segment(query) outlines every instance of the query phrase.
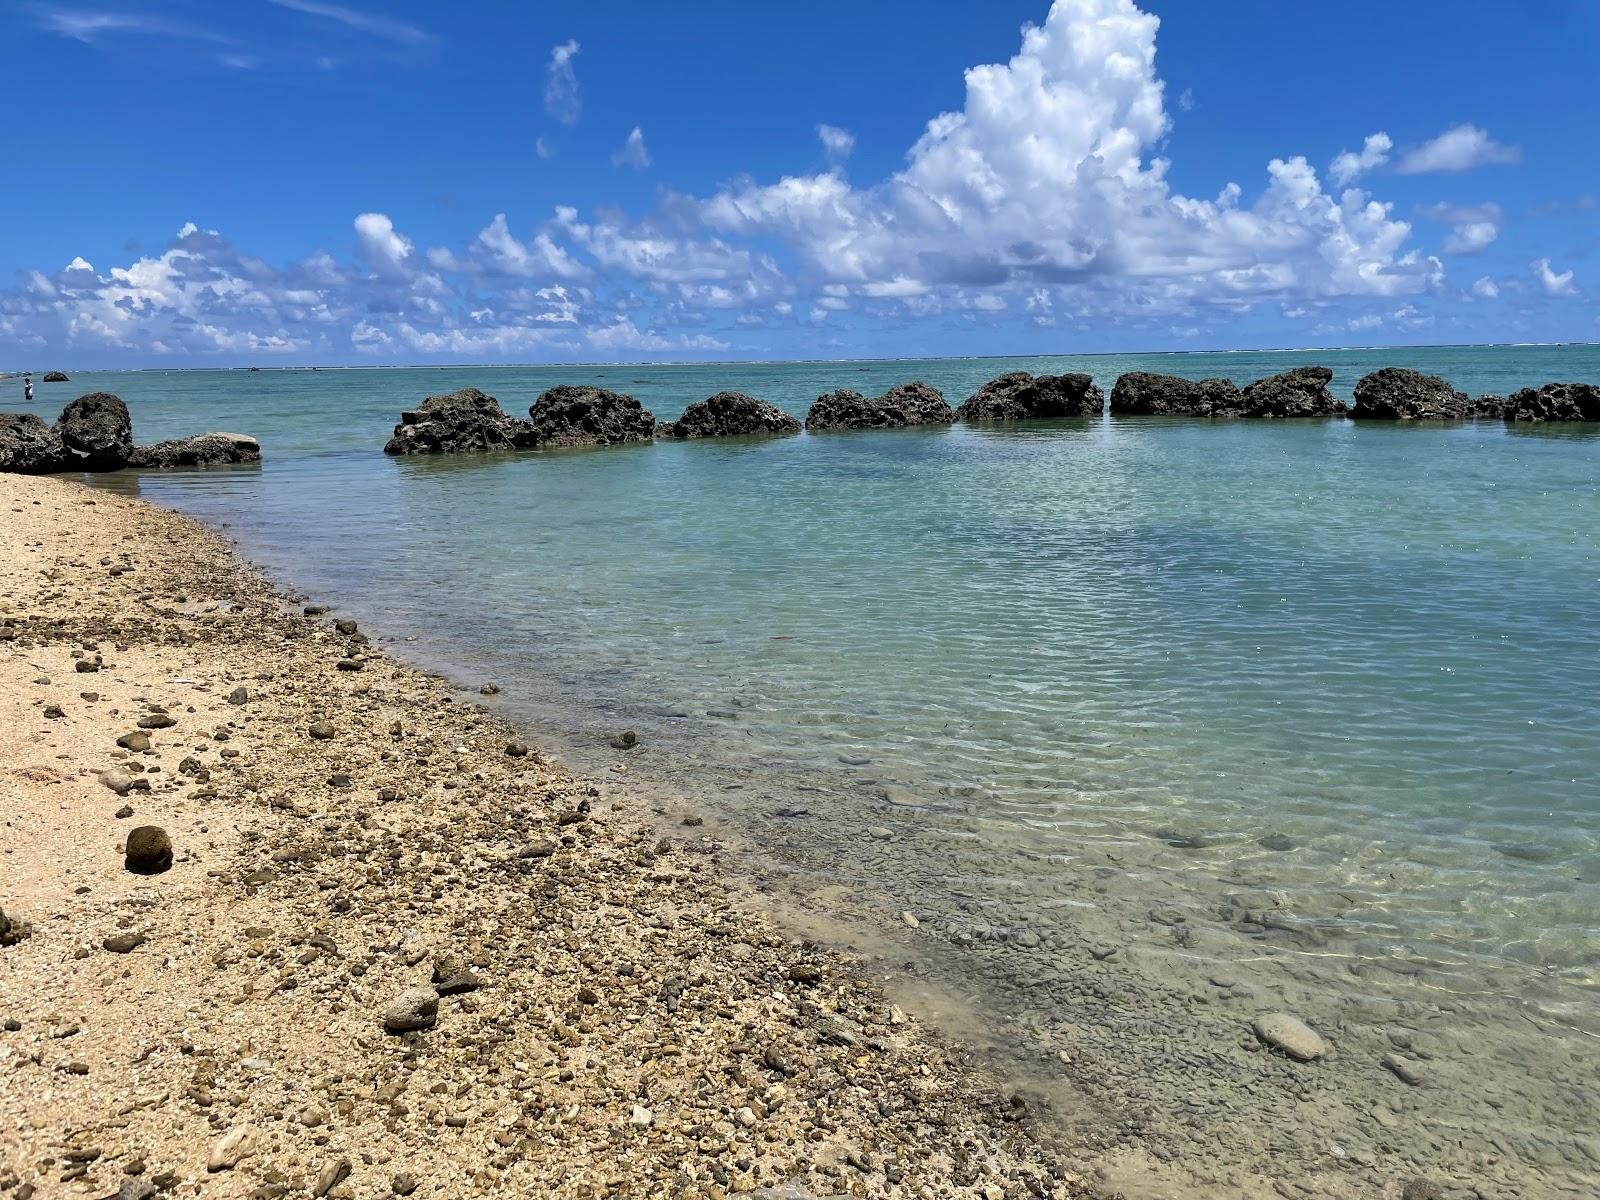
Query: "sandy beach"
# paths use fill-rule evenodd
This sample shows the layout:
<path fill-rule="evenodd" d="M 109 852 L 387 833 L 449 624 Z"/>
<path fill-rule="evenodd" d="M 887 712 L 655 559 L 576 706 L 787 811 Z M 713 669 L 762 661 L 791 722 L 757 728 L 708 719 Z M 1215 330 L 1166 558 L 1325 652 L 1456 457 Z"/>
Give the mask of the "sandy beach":
<path fill-rule="evenodd" d="M 279 595 L 214 532 L 178 515 L 61 480 L 0 476 L 0 718 L 10 732 L 0 759 L 6 803 L 0 869 L 0 1195 L 9 1200 L 63 1196 L 699 1196 L 1070 1196 L 1090 1190 L 1053 1160 L 1030 1106 L 900 1010 L 848 958 L 783 936 L 719 870 L 717 845 L 691 819 L 671 827 L 619 785 L 574 779 L 448 684 L 387 659 L 350 623 Z"/>

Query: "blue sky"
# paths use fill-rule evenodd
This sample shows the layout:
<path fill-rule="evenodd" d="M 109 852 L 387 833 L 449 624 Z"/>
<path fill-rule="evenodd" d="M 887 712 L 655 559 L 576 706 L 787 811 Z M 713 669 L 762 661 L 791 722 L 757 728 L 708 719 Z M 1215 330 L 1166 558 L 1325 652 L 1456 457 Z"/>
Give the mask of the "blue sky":
<path fill-rule="evenodd" d="M 788 358 L 1600 339 L 1600 157 L 1594 147 L 1600 3 L 1287 4 L 1266 0 L 1207 5 L 1125 0 L 636 4 L 140 0 L 24 0 L 0 10 L 9 116 L 0 129 L 0 367 Z"/>

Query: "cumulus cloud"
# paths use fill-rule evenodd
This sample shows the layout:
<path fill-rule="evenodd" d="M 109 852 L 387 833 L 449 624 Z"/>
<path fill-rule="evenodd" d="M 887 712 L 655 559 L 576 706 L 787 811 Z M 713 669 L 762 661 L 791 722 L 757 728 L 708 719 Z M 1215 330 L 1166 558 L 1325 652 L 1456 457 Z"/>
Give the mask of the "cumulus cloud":
<path fill-rule="evenodd" d="M 845 129 L 827 124 L 818 124 L 817 135 L 829 160 L 840 161 L 849 157 L 853 150 L 855 143 L 855 136 Z"/>
<path fill-rule="evenodd" d="M 574 39 L 552 47 L 547 67 L 544 97 L 546 111 L 563 124 L 572 125 L 577 123 L 581 115 L 581 100 L 578 82 L 572 60 L 581 50 L 580 44 Z"/>
<path fill-rule="evenodd" d="M 1361 175 L 1387 163 L 1393 144 L 1391 138 L 1384 132 L 1380 131 L 1367 136 L 1360 152 L 1343 151 L 1330 163 L 1329 173 L 1330 179 L 1335 185 L 1342 186 L 1349 184 Z"/>
<path fill-rule="evenodd" d="M 1471 285 L 1470 292 L 1473 297 L 1481 299 L 1497 299 L 1500 293 L 1497 285 L 1489 276 L 1481 276 Z"/>
<path fill-rule="evenodd" d="M 635 169 L 643 169 L 649 167 L 652 161 L 640 127 L 635 125 L 622 146 L 613 156 L 613 164 L 620 166 L 626 166 Z"/>
<path fill-rule="evenodd" d="M 390 218 L 383 213 L 369 212 L 358 215 L 354 222 L 354 227 L 365 255 L 375 271 L 388 275 L 402 275 L 407 271 L 413 251 L 412 242 L 396 230 Z"/>
<path fill-rule="evenodd" d="M 1534 261 L 1530 265 L 1536 279 L 1546 294 L 1553 297 L 1573 296 L 1578 294 L 1578 290 L 1573 281 L 1575 272 L 1571 269 L 1560 273 L 1555 272 L 1548 256 Z"/>
<path fill-rule="evenodd" d="M 836 172 L 733 187 L 701 202 L 700 219 L 726 234 L 784 236 L 811 270 L 827 279 L 864 285 L 902 278 L 940 287 L 1072 286 L 1096 291 L 1130 307 L 1177 307 L 1199 298 L 1230 302 L 1285 295 L 1393 295 L 1430 289 L 1443 275 L 1439 262 L 1403 248 L 1411 228 L 1358 189 L 1328 196 L 1303 156 L 1271 160 L 1266 185 L 1251 205 L 1238 185 L 1229 182 L 1212 200 L 1175 194 L 1166 181 L 1167 161 L 1153 155 L 1171 128 L 1154 62 L 1158 20 L 1125 0 L 1056 0 L 1043 25 L 1026 27 L 1020 52 L 1007 63 L 976 66 L 966 72 L 966 106 L 933 118 L 909 153 L 907 168 L 873 189 L 855 190 Z"/>
<path fill-rule="evenodd" d="M 1417 208 L 1418 213 L 1426 218 L 1452 226 L 1443 248 L 1448 253 L 1467 255 L 1479 253 L 1497 239 L 1504 222 L 1504 213 L 1498 204 L 1490 203 L 1473 206 L 1463 206 L 1442 202 Z"/>
<path fill-rule="evenodd" d="M 1496 142 L 1485 130 L 1469 123 L 1454 126 L 1427 142 L 1408 150 L 1401 158 L 1396 168 L 1402 175 L 1436 172 L 1461 172 L 1478 166 L 1514 164 L 1521 161 L 1521 148 Z"/>

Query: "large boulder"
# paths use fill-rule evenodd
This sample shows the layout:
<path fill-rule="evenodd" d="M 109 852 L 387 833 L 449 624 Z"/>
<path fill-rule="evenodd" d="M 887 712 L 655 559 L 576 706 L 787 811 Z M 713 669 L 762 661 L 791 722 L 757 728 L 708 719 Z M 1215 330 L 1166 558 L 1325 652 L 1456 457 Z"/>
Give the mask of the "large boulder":
<path fill-rule="evenodd" d="M 740 392 L 723 392 L 689 405 L 677 421 L 657 426 L 656 437 L 681 439 L 749 435 L 784 435 L 798 433 L 803 426 L 796 418 L 771 404 Z"/>
<path fill-rule="evenodd" d="M 1211 378 L 1196 381 L 1170 375 L 1137 371 L 1124 373 L 1115 383 L 1110 400 L 1110 412 L 1120 415 L 1231 417 L 1242 414 L 1243 404 L 1240 390 L 1229 379 Z"/>
<path fill-rule="evenodd" d="M 1105 395 L 1089 375 L 1080 373 L 1036 376 L 1026 372 L 1010 372 L 987 382 L 956 410 L 956 418 L 966 422 L 1001 421 L 1099 416 L 1105 407 Z"/>
<path fill-rule="evenodd" d="M 222 432 L 211 432 L 135 448 L 129 454 L 126 465 L 140 468 L 208 467 L 212 466 L 259 462 L 261 457 L 259 444 L 255 438 L 241 434 Z"/>
<path fill-rule="evenodd" d="M 1461 420 L 1472 414 L 1474 404 L 1466 394 L 1455 390 L 1443 379 L 1406 368 L 1386 367 L 1365 376 L 1355 385 L 1354 406 L 1350 413 L 1353 418 L 1383 420 Z"/>
<path fill-rule="evenodd" d="M 67 449 L 85 457 L 84 465 L 93 470 L 110 470 L 124 465 L 133 447 L 132 425 L 128 407 L 118 396 L 103 391 L 80 396 L 65 407 L 55 427 Z"/>
<path fill-rule="evenodd" d="M 42 382 L 47 383 L 60 383 L 69 382 L 69 378 L 65 373 L 58 371 L 51 371 L 46 373 L 42 377 Z"/>
<path fill-rule="evenodd" d="M 1334 373 L 1326 367 L 1313 366 L 1297 368 L 1259 380 L 1245 387 L 1242 392 L 1242 416 L 1288 418 L 1347 416 L 1348 408 L 1326 388 Z"/>
<path fill-rule="evenodd" d="M 43 474 L 66 470 L 71 457 L 57 432 L 36 415 L 27 413 L 0 412 L 0 473 Z"/>
<path fill-rule="evenodd" d="M 1600 386 L 1582 383 L 1548 383 L 1536 389 L 1530 388 L 1519 390 L 1506 399 L 1502 413 L 1508 422 L 1600 422 Z"/>
<path fill-rule="evenodd" d="M 839 390 L 820 397 L 811 406 L 805 421 L 806 430 L 817 431 L 838 429 L 895 428 L 931 424 L 950 424 L 954 419 L 954 414 L 939 391 L 919 381 L 894 386 L 878 397 L 868 398 L 855 391 Z"/>
<path fill-rule="evenodd" d="M 536 445 L 558 447 L 618 444 L 651 441 L 655 431 L 655 419 L 634 397 L 597 387 L 561 385 L 542 393 L 528 411 Z"/>
<path fill-rule="evenodd" d="M 494 398 L 472 386 L 448 394 L 429 396 L 417 409 L 405 411 L 383 450 L 391 455 L 496 451 L 533 447 L 535 440 L 531 423 L 509 416 Z"/>
<path fill-rule="evenodd" d="M 1485 394 L 1472 401 L 1467 413 L 1468 417 L 1476 419 L 1504 419 L 1507 402 L 1505 397 L 1492 394 Z"/>

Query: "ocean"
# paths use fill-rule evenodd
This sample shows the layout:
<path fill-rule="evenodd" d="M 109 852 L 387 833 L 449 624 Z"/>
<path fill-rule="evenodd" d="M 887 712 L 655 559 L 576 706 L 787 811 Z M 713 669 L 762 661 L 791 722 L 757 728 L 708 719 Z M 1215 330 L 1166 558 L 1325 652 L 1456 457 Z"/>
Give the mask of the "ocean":
<path fill-rule="evenodd" d="M 663 421 L 716 390 L 741 389 L 801 415 L 817 394 L 924 379 L 955 404 L 1002 371 L 1089 371 L 1106 390 L 1127 369 L 1246 381 L 1303 363 L 1333 367 L 1336 394 L 1385 364 L 1437 373 L 1474 396 L 1554 380 L 1600 381 L 1600 347 L 1448 348 L 855 362 L 86 373 L 35 390 L 41 416 L 88 390 L 122 395 L 142 442 L 220 428 L 260 438 L 260 468 L 96 476 L 93 482 L 222 524 L 276 580 L 355 618 L 398 653 L 447 673 L 527 725 L 533 737 L 618 790 L 641 790 L 686 837 L 708 836 L 800 930 L 856 945 L 919 1002 L 997 1055 L 1104 1150 L 1136 1108 L 1145 1145 L 1200 1146 L 1240 1170 L 1334 1153 L 1360 1179 L 1361 1149 L 1412 1138 L 1419 1170 L 1449 1167 L 1520 1196 L 1559 1195 L 1600 1168 L 1593 1136 L 1600 1025 L 1600 427 L 1101 419 L 407 460 L 379 452 L 400 412 L 429 394 L 477 385 L 516 416 L 554 383 L 593 383 L 634 394 Z M 1330 1037 L 1337 1059 L 1296 1102 L 1303 1119 L 1275 1135 L 1248 1023 L 1273 1008 L 1295 1012 Z M 1403 1083 L 1384 1055 L 1416 1063 L 1426 1085 Z M 0 408 L 20 408 L 20 380 L 0 380 Z M 638 750 L 610 746 L 622 729 L 638 732 Z"/>

